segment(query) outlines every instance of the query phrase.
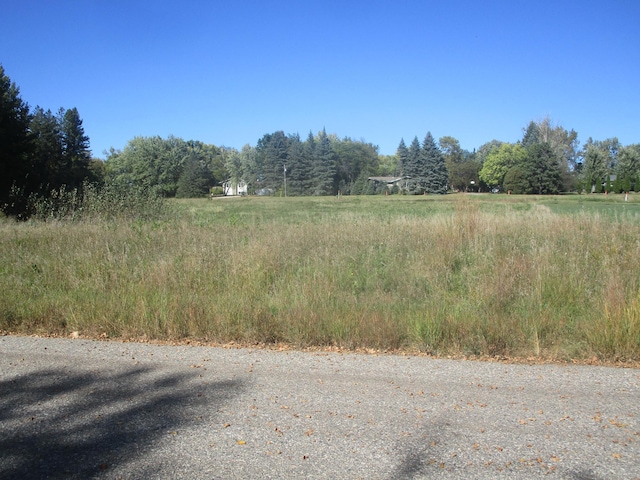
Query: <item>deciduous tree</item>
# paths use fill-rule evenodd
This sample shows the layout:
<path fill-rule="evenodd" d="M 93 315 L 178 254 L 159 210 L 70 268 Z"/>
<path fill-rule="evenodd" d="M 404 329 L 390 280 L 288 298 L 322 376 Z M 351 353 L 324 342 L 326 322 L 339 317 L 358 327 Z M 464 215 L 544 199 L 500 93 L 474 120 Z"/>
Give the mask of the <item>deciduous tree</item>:
<path fill-rule="evenodd" d="M 502 186 L 505 176 L 509 169 L 517 165 L 522 165 L 526 158 L 527 154 L 525 149 L 519 144 L 514 144 L 504 143 L 498 148 L 492 150 L 487 156 L 483 166 L 479 173 L 480 180 L 493 187 L 497 187 Z"/>
<path fill-rule="evenodd" d="M 583 182 L 587 191 L 589 192 L 593 190 L 598 194 L 601 190 L 603 181 L 608 174 L 607 161 L 607 156 L 603 150 L 592 144 L 591 144 L 586 147 L 586 151 L 584 155 L 584 163 L 582 169 Z"/>

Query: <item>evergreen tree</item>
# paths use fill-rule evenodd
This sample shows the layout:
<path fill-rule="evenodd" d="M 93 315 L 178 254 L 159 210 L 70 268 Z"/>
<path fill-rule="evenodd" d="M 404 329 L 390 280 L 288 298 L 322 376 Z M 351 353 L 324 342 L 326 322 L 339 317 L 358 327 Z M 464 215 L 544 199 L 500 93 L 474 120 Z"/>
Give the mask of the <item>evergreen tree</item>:
<path fill-rule="evenodd" d="M 85 135 L 84 129 L 77 109 L 75 107 L 65 111 L 61 109 L 59 113 L 60 117 L 60 127 L 63 151 L 63 161 L 58 172 L 59 176 L 58 183 L 65 184 L 70 188 L 75 188 L 80 187 L 85 179 L 90 175 L 89 164 L 91 157 L 91 153 L 89 149 L 89 137 Z"/>
<path fill-rule="evenodd" d="M 424 180 L 425 190 L 428 193 L 445 194 L 448 190 L 448 174 L 444 157 L 430 132 L 428 132 L 422 145 L 420 157 L 421 157 L 421 169 Z"/>
<path fill-rule="evenodd" d="M 522 142 L 522 146 L 526 148 L 532 145 L 540 143 L 540 130 L 538 125 L 533 121 L 531 121 L 528 126 L 524 131 Z"/>
<path fill-rule="evenodd" d="M 311 187 L 311 167 L 310 158 L 306 151 L 306 144 L 302 142 L 299 135 L 289 135 L 289 145 L 287 169 L 287 186 L 288 194 L 293 195 L 307 195 Z"/>
<path fill-rule="evenodd" d="M 361 173 L 351 187 L 350 192 L 351 195 L 360 195 L 365 194 L 369 182 L 367 176 L 365 172 L 361 172 Z"/>
<path fill-rule="evenodd" d="M 205 196 L 208 192 L 213 182 L 213 176 L 207 166 L 203 158 L 200 158 L 196 151 L 192 150 L 185 160 L 182 172 L 177 182 L 176 197 L 181 198 L 197 198 Z"/>
<path fill-rule="evenodd" d="M 334 192 L 335 160 L 330 140 L 324 128 L 319 134 L 315 152 L 315 163 L 313 167 L 314 179 L 314 195 L 332 195 Z"/>
<path fill-rule="evenodd" d="M 302 154 L 301 167 L 302 171 L 299 174 L 302 188 L 301 195 L 314 195 L 314 168 L 316 152 L 316 141 L 312 132 L 310 131 L 306 140 L 303 145 L 303 150 Z"/>
<path fill-rule="evenodd" d="M 287 195 L 302 195 L 305 189 L 304 186 L 306 179 L 307 181 L 308 174 L 305 170 L 304 157 L 304 146 L 300 139 L 299 133 L 294 135 L 289 135 L 288 144 L 288 149 L 286 169 L 287 189 Z"/>
<path fill-rule="evenodd" d="M 407 166 L 409 153 L 404 141 L 402 138 L 398 147 L 396 155 L 397 156 L 400 167 L 401 174 L 404 176 L 406 175 Z"/>
<path fill-rule="evenodd" d="M 45 112 L 41 107 L 35 107 L 30 124 L 32 139 L 32 152 L 30 156 L 30 191 L 39 191 L 45 193 L 53 189 L 58 189 L 62 184 L 62 178 L 59 172 L 64 160 L 64 152 L 62 142 L 62 137 L 58 120 L 49 109 Z"/>
<path fill-rule="evenodd" d="M 28 105 L 21 99 L 19 89 L 5 73 L 4 68 L 0 64 L 0 210 L 10 215 L 19 215 L 24 212 L 26 196 L 31 192 L 25 191 L 29 169 L 27 158 L 31 148 L 29 133 L 30 116 Z"/>
<path fill-rule="evenodd" d="M 517 165 L 510 168 L 505 175 L 503 185 L 505 190 L 509 191 L 515 194 L 521 194 L 528 193 L 531 188 L 527 172 L 525 172 L 521 165 Z"/>
<path fill-rule="evenodd" d="M 603 185 L 601 180 L 597 179 L 595 179 L 595 183 L 594 190 L 595 193 L 602 193 L 603 189 Z M 591 191 L 590 189 L 589 191 Z"/>
<path fill-rule="evenodd" d="M 407 193 L 412 194 L 423 194 L 426 188 L 424 176 L 424 170 L 422 166 L 421 149 L 419 141 L 415 136 L 409 147 L 407 153 L 406 167 L 404 170 L 404 176 L 407 177 L 406 184 Z"/>
<path fill-rule="evenodd" d="M 256 149 L 260 157 L 261 169 L 260 188 L 265 189 L 269 189 L 274 192 L 283 189 L 283 169 L 287 162 L 288 148 L 288 139 L 283 131 L 277 131 L 272 134 L 266 134 L 258 141 Z"/>
<path fill-rule="evenodd" d="M 527 193 L 542 194 L 554 194 L 559 192 L 562 187 L 562 177 L 560 165 L 560 160 L 553 151 L 551 147 L 548 143 L 531 144 L 527 149 L 527 155 L 523 165 L 523 169 L 529 179 L 530 187 Z"/>

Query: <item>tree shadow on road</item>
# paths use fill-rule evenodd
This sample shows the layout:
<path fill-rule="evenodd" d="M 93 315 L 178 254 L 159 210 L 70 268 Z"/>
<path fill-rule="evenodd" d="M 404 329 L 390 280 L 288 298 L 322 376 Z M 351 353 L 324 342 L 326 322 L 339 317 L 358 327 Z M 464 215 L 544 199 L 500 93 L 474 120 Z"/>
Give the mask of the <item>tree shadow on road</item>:
<path fill-rule="evenodd" d="M 168 436 L 177 434 L 192 425 L 210 420 L 219 408 L 242 390 L 242 383 L 238 381 L 205 382 L 192 373 L 166 373 L 154 368 L 132 368 L 122 373 L 79 373 L 62 369 L 41 370 L 0 382 L 0 478 L 87 478 L 99 476 L 141 458 Z M 136 475 L 153 475 L 153 468 L 146 465 L 143 472 L 137 470 Z"/>

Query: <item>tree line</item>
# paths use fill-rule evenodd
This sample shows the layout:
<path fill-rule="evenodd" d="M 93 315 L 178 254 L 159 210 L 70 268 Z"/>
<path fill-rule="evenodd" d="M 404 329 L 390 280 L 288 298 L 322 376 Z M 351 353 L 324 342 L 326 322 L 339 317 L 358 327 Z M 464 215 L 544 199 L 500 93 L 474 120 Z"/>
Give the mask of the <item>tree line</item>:
<path fill-rule="evenodd" d="M 85 133 L 78 110 L 60 108 L 55 114 L 38 106 L 32 109 L 20 97 L 19 89 L 10 79 L 0 64 L 0 208 L 5 214 L 27 219 L 29 215 L 29 199 L 61 189 L 81 190 L 86 183 L 141 186 L 163 197 L 200 197 L 212 192 L 222 193 L 222 184 L 246 183 L 250 194 L 293 195 L 350 195 L 384 193 L 425 194 L 443 194 L 449 191 L 510 191 L 514 193 L 549 194 L 572 191 L 599 192 L 640 190 L 640 144 L 622 146 L 616 137 L 597 142 L 589 138 L 581 148 L 577 132 L 552 123 L 549 118 L 530 122 L 523 130 L 522 138 L 513 144 L 492 140 L 471 151 L 462 149 L 457 138 L 445 136 L 436 141 L 429 132 L 421 143 L 416 136 L 408 146 L 401 139 L 395 155 L 381 155 L 374 144 L 321 131 L 302 139 L 298 133 L 289 134 L 279 131 L 263 135 L 254 146 L 246 144 L 241 150 L 173 137 L 133 137 L 122 150 L 110 149 L 104 161 L 91 157 L 89 138 Z M 394 187 L 370 181 L 370 177 L 394 177 Z"/>
<path fill-rule="evenodd" d="M 72 189 L 81 187 L 84 182 L 98 181 L 103 177 L 102 162 L 90 159 L 89 138 L 85 134 L 77 108 L 66 109 L 60 108 L 55 114 L 38 106 L 32 109 L 21 99 L 18 88 L 8 77 L 0 64 L 0 208 L 6 214 L 21 218 L 29 216 L 29 198 L 35 195 L 47 195 L 50 191 L 62 188 Z"/>

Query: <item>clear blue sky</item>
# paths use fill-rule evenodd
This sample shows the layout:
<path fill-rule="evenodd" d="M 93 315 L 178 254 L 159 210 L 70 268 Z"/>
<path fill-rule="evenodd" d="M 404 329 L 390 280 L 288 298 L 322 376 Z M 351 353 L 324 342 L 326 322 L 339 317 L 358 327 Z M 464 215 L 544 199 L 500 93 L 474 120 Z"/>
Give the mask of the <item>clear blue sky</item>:
<path fill-rule="evenodd" d="M 516 142 L 529 121 L 549 117 L 569 130 L 576 129 L 583 144 L 589 136 L 600 141 L 616 135 L 623 144 L 640 143 L 640 1 L 634 0 L 533 2 L 513 0 L 434 1 L 406 0 L 384 1 L 258 1 L 4 0 L 0 20 L 0 61 L 7 75 L 20 87 L 23 100 L 46 109 L 78 108 L 95 157 L 111 146 L 121 150 L 133 136 L 170 135 L 238 148 L 276 130 L 308 136 L 321 130 L 379 145 L 381 154 L 394 154 L 401 138 L 408 142 L 431 131 L 436 139 L 449 134 L 457 139 L 469 151 L 493 139 Z"/>

